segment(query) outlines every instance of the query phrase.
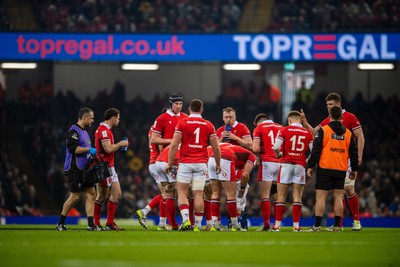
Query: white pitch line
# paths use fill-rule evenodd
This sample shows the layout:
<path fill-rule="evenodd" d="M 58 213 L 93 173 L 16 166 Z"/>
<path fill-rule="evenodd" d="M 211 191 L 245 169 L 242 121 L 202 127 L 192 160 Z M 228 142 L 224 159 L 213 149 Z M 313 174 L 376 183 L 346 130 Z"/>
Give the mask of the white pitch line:
<path fill-rule="evenodd" d="M 59 261 L 57 266 L 62 267 L 115 267 L 115 266 L 122 267 L 134 267 L 141 266 L 158 267 L 168 265 L 168 267 L 186 267 L 189 265 L 192 267 L 205 267 L 203 266 L 212 267 L 246 267 L 250 266 L 261 267 L 266 265 L 264 264 L 246 264 L 224 263 L 216 262 L 212 263 L 208 262 L 190 262 L 190 265 L 186 262 L 164 262 L 156 263 L 146 262 L 114 261 L 104 261 L 92 260 L 70 259 L 66 259 Z M 292 265 L 272 265 L 268 264 L 268 266 L 273 267 L 289 267 Z M 300 265 L 295 265 L 298 267 Z M 330 266 L 324 265 L 330 267 Z"/>
<path fill-rule="evenodd" d="M 175 246 L 179 247 L 186 246 L 219 246 L 217 247 L 226 246 L 277 246 L 275 245 L 285 246 L 296 245 L 294 246 L 309 245 L 331 245 L 335 246 L 350 245 L 362 245 L 369 244 L 369 241 L 364 242 L 358 241 L 352 241 L 329 241 L 325 242 L 321 241 L 311 242 L 287 241 L 242 241 L 232 242 L 228 241 L 208 242 L 187 241 L 185 242 L 173 242 L 169 241 L 161 242 L 153 242 L 139 241 L 141 242 L 129 241 L 125 242 L 121 241 L 112 242 L 108 241 L 92 242 L 85 242 L 78 244 L 84 246 L 102 246 L 106 247 L 111 246 L 129 246 L 134 247 L 138 246 L 142 247 L 144 246 L 148 247 L 157 246 L 169 246 L 167 247 Z"/>

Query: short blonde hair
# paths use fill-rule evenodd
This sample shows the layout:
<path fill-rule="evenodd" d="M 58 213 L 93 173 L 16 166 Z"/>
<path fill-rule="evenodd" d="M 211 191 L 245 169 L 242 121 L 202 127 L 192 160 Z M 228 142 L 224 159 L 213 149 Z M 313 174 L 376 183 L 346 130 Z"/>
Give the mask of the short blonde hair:
<path fill-rule="evenodd" d="M 226 113 L 234 112 L 236 115 L 236 112 L 234 108 L 230 107 L 227 107 L 223 109 L 223 112 L 228 112 Z"/>
<path fill-rule="evenodd" d="M 292 117 L 297 118 L 301 119 L 299 118 L 301 118 L 301 113 L 299 111 L 293 110 L 294 111 L 290 111 L 288 115 L 288 118 Z"/>

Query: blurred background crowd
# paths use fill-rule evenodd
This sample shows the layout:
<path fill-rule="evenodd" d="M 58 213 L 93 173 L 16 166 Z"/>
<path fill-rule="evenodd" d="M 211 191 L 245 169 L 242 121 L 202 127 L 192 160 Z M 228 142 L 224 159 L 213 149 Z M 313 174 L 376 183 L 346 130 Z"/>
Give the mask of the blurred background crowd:
<path fill-rule="evenodd" d="M 81 100 L 71 91 L 54 93 L 51 79 L 38 84 L 21 81 L 17 101 L 6 100 L 6 91 L 0 87 L 0 117 L 2 128 L 10 131 L 3 131 L 0 152 L 0 216 L 11 215 L 29 215 L 38 216 L 52 212 L 59 212 L 68 190 L 63 171 L 66 132 L 70 125 L 76 122 L 78 109 L 84 105 L 95 110 L 95 123 L 89 131 L 92 137 L 97 126 L 103 119 L 102 115 L 107 108 L 116 106 L 121 112 L 121 124 L 114 132 L 117 141 L 125 135 L 129 138 L 130 147 L 127 153 L 116 152 L 116 168 L 119 174 L 123 195 L 117 213 L 117 217 L 131 217 L 138 208 L 143 206 L 159 191 L 147 169 L 149 155 L 147 134 L 153 122 L 167 104 L 168 94 L 155 96 L 152 101 L 145 101 L 139 93 L 133 101 L 126 101 L 125 94 L 128 85 L 115 81 L 114 87 L 109 89 L 93 88 L 96 93 Z M 143 32 L 216 33 L 243 31 L 240 21 L 253 14 L 245 7 L 254 0 L 143 0 L 53 0 L 13 1 L 0 0 L 0 30 L 5 31 L 15 30 L 24 19 L 30 19 L 38 31 L 65 32 Z M 343 99 L 342 106 L 359 117 L 366 139 L 363 163 L 357 178 L 356 188 L 360 201 L 361 217 L 400 216 L 400 136 L 399 99 L 397 95 L 385 100 L 378 94 L 368 103 L 360 92 L 352 99 Z M 400 0 L 280 0 L 275 2 L 269 15 L 262 18 L 269 20 L 268 27 L 261 30 L 265 32 L 323 31 L 395 31 L 400 29 Z M 245 84 L 238 79 L 233 81 L 225 88 L 221 88 L 221 96 L 212 103 L 205 103 L 204 117 L 212 122 L 216 128 L 222 125 L 222 109 L 231 105 L 236 111 L 238 120 L 253 130 L 252 121 L 257 113 L 272 113 L 276 122 L 287 124 L 280 119 L 281 102 L 279 90 L 266 82 Z M 316 95 L 312 90 L 299 91 L 291 109 L 304 109 L 311 124 L 316 125 L 327 116 L 325 98 L 328 91 Z M 252 174 L 247 208 L 249 216 L 261 216 L 255 169 Z M 306 185 L 303 200 L 303 216 L 313 216 L 315 194 L 312 179 Z M 21 13 L 29 1 L 34 11 L 19 19 L 11 19 L 16 13 L 15 5 Z M 81 204 L 76 210 L 78 214 L 84 210 Z M 24 159 L 17 165 L 14 158 Z M 185 99 L 185 110 L 190 99 Z M 292 211 L 288 207 L 286 217 Z M 328 211 L 332 213 L 332 207 L 327 207 Z"/>
<path fill-rule="evenodd" d="M 91 107 L 95 112 L 95 124 L 88 130 L 92 137 L 97 126 L 102 120 L 105 107 L 118 107 L 121 111 L 121 123 L 115 131 L 116 141 L 125 136 L 129 137 L 130 147 L 127 153 L 116 152 L 116 169 L 118 170 L 123 191 L 123 197 L 117 212 L 119 217 L 130 217 L 136 209 L 145 205 L 158 191 L 157 187 L 147 169 L 149 156 L 147 133 L 154 120 L 168 103 L 168 95 L 161 96 L 157 95 L 151 102 L 144 101 L 139 95 L 129 103 L 124 100 L 125 85 L 117 81 L 111 93 L 99 90 L 95 98 L 88 97 L 82 102 L 70 91 L 65 94 L 60 92 L 54 96 L 36 92 L 50 86 L 45 82 L 35 88 L 24 82 L 19 89 L 20 100 L 6 103 L 6 114 L 8 121 L 18 132 L 26 158 L 30 165 L 34 167 L 34 176 L 40 179 L 40 184 L 51 197 L 56 206 L 61 206 L 68 192 L 68 188 L 63 175 L 63 166 L 65 154 L 65 137 L 68 126 L 76 122 L 77 110 L 83 106 Z M 366 139 L 363 163 L 357 178 L 356 189 L 360 199 L 361 216 L 366 217 L 389 216 L 400 216 L 399 206 L 400 202 L 400 139 L 398 135 L 400 125 L 392 121 L 400 121 L 398 109 L 399 99 L 396 95 L 385 101 L 378 94 L 372 102 L 365 102 L 363 94 L 358 94 L 352 99 L 343 99 L 343 107 L 357 115 L 362 125 Z M 40 205 L 36 191 L 29 178 L 15 166 L 6 153 L 14 149 L 14 142 L 2 143 L 0 177 L 1 186 L 0 197 L 0 215 L 40 215 Z M 257 102 L 246 100 L 240 102 L 229 99 L 224 96 L 214 103 L 205 103 L 204 117 L 210 120 L 216 128 L 222 125 L 222 108 L 230 106 L 236 109 L 238 121 L 246 124 L 252 132 L 254 128 L 252 122 L 256 114 L 262 112 L 273 114 L 279 105 L 271 101 Z M 304 103 L 299 94 L 292 108 L 297 110 L 304 109 L 311 124 L 316 125 L 326 117 L 325 92 L 312 97 L 313 101 Z M 256 168 L 252 173 L 248 198 L 248 215 L 253 216 L 260 216 L 260 201 L 256 179 Z M 313 185 L 314 179 L 307 182 L 303 199 L 303 216 L 312 216 L 313 212 L 315 193 Z M 275 122 L 287 123 L 275 118 Z M 189 100 L 185 99 L 185 110 Z M 83 205 L 77 208 L 83 212 Z M 287 208 L 288 216 L 292 209 Z"/>
<path fill-rule="evenodd" d="M 209 33 L 234 32 L 242 29 L 239 26 L 241 20 L 252 19 L 258 11 L 252 4 L 255 0 L 115 0 L 50 0 L 14 1 L 0 0 L 0 28 L 4 30 L 13 30 L 16 26 L 10 18 L 13 14 L 15 7 L 11 3 L 16 1 L 20 5 L 32 4 L 33 12 L 21 20 L 32 20 L 41 31 L 62 32 L 123 32 L 127 33 L 138 32 L 154 32 Z M 278 1 L 267 1 L 261 8 L 265 8 L 264 19 L 269 21 L 268 26 L 260 31 L 280 31 L 284 32 L 297 31 L 357 31 L 390 29 L 394 30 L 400 28 L 400 8 L 398 0 L 280 0 Z"/>

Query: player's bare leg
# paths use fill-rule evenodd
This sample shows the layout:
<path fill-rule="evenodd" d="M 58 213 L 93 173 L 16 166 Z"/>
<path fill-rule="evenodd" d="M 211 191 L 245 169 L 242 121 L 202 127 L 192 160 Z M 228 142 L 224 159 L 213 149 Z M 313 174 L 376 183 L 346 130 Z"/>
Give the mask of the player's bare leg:
<path fill-rule="evenodd" d="M 347 199 L 349 208 L 353 216 L 353 226 L 352 231 L 358 231 L 362 229 L 359 216 L 359 200 L 357 195 L 355 191 L 354 184 L 349 184 L 351 185 L 345 185 L 344 189 Z"/>
<path fill-rule="evenodd" d="M 118 203 L 122 196 L 122 192 L 121 187 L 119 182 L 112 182 L 110 190 L 110 196 L 109 200 L 107 204 L 107 218 L 106 229 L 109 230 L 121 231 L 125 230 L 124 228 L 120 227 L 116 224 L 114 220 L 117 207 L 118 207 Z"/>
<path fill-rule="evenodd" d="M 273 227 L 270 229 L 273 231 L 279 231 L 280 229 L 281 224 L 283 216 L 285 209 L 285 203 L 287 194 L 289 187 L 289 185 L 287 184 L 278 183 L 277 186 L 277 202 L 276 206 L 275 223 Z"/>
<path fill-rule="evenodd" d="M 105 185 L 103 185 L 97 184 L 96 187 L 97 194 L 94 203 L 94 224 L 100 227 L 101 227 L 100 219 L 103 206 L 108 197 L 109 193 L 109 187 Z"/>
<path fill-rule="evenodd" d="M 222 183 L 218 180 L 211 180 L 212 194 L 210 206 L 211 206 L 212 224 L 215 229 L 219 228 L 220 208 L 220 200 L 222 188 Z"/>
<path fill-rule="evenodd" d="M 293 231 L 298 232 L 302 231 L 300 226 L 299 224 L 301 215 L 302 205 L 302 196 L 304 188 L 304 185 L 294 183 L 293 186 L 293 204 L 292 208 L 293 224 Z"/>
<path fill-rule="evenodd" d="M 207 182 L 205 187 L 204 188 L 204 196 L 203 194 L 204 202 L 204 211 L 206 218 L 206 230 L 208 231 L 211 229 L 212 223 L 211 207 L 212 189 L 211 182 Z"/>
<path fill-rule="evenodd" d="M 260 231 L 269 231 L 270 229 L 270 220 L 271 208 L 270 197 L 270 193 L 272 182 L 273 181 L 260 181 L 258 182 L 260 193 L 261 203 L 261 207 L 264 223 L 263 228 L 260 229 Z"/>
<path fill-rule="evenodd" d="M 227 199 L 227 205 L 228 213 L 229 213 L 232 224 L 232 229 L 236 229 L 235 230 L 239 228 L 238 221 L 237 213 L 236 192 L 236 182 L 230 181 L 221 181 L 222 183 L 222 187 L 224 188 Z"/>
<path fill-rule="evenodd" d="M 175 208 L 176 200 L 176 188 L 175 190 L 176 185 L 175 182 L 171 183 L 167 182 L 163 182 L 162 185 L 164 193 L 165 191 L 166 209 L 166 215 L 168 219 L 170 225 L 173 230 L 177 230 L 179 226 L 176 221 L 176 206 Z"/>
<path fill-rule="evenodd" d="M 333 231 L 337 232 L 340 231 L 340 223 L 341 217 L 343 213 L 342 196 L 343 191 L 335 189 L 334 191 L 333 189 L 334 208 L 335 222 L 333 229 Z"/>
<path fill-rule="evenodd" d="M 176 182 L 176 187 L 178 199 L 178 204 L 179 208 L 182 218 L 182 223 L 179 229 L 183 231 L 191 229 L 191 225 L 189 217 L 189 202 L 187 196 L 188 191 L 191 183 L 187 183 L 179 182 L 180 181 Z"/>

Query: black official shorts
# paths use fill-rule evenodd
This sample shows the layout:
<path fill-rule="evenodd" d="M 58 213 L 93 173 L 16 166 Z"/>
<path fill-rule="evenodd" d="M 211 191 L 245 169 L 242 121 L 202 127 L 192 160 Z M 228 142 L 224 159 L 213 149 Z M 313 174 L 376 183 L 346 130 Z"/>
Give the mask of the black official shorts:
<path fill-rule="evenodd" d="M 83 172 L 81 171 L 77 171 L 67 175 L 66 176 L 70 188 L 70 192 L 76 193 L 77 192 L 85 191 L 87 188 L 94 187 L 94 184 L 87 184 L 82 182 Z"/>
<path fill-rule="evenodd" d="M 327 191 L 335 189 L 344 189 L 344 183 L 345 179 L 344 177 L 342 178 L 334 177 L 318 174 L 317 175 L 315 186 L 315 189 L 322 190 L 327 190 Z"/>

